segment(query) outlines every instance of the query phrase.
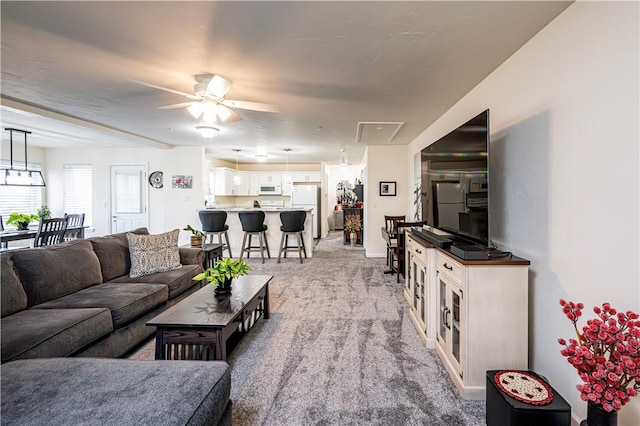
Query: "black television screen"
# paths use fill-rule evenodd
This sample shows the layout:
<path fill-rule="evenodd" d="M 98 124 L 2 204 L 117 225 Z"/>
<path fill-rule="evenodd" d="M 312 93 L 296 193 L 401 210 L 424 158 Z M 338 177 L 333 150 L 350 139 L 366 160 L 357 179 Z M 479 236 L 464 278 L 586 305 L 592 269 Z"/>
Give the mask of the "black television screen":
<path fill-rule="evenodd" d="M 489 110 L 487 109 L 421 151 L 422 170 L 422 219 L 430 226 L 465 241 L 489 246 L 489 184 L 488 173 L 489 133 Z"/>

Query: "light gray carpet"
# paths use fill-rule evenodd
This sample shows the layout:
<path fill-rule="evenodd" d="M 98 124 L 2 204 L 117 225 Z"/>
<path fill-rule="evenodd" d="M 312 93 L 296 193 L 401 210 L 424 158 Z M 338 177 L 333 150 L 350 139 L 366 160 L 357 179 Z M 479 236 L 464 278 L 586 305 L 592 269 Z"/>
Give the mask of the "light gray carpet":
<path fill-rule="evenodd" d="M 434 350 L 425 348 L 409 318 L 401 284 L 396 284 L 396 277 L 381 273 L 386 268 L 384 259 L 366 259 L 362 249 L 342 245 L 342 232 L 335 232 L 318 243 L 313 256 L 301 265 L 295 255 L 276 264 L 277 253 L 263 265 L 256 259 L 249 260 L 255 274 L 269 274 L 275 276 L 270 284 L 271 316 L 269 320 L 261 319 L 241 341 L 229 357 L 232 373 L 233 425 L 249 425 L 485 425 L 484 401 L 463 401 L 459 396 Z M 153 350 L 151 344 L 134 355 L 138 359 L 153 359 Z"/>

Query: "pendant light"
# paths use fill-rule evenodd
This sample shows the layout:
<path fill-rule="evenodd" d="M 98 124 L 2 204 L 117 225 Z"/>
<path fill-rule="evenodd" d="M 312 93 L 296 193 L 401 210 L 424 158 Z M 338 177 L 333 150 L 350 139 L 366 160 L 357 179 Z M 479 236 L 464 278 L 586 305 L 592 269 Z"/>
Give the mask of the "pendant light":
<path fill-rule="evenodd" d="M 32 133 L 28 131 L 12 128 L 5 128 L 10 134 L 10 168 L 3 168 L 4 172 L 0 178 L 0 185 L 5 186 L 27 186 L 42 187 L 46 186 L 44 179 L 40 171 L 28 169 L 27 152 L 27 135 Z M 22 133 L 24 137 L 24 169 L 14 168 L 13 159 L 13 133 L 15 132 Z"/>
<path fill-rule="evenodd" d="M 235 186 L 239 186 L 241 184 L 242 180 L 242 179 L 238 172 L 239 166 L 238 164 L 239 152 L 241 152 L 241 149 L 233 149 L 233 150 L 236 154 L 236 173 L 234 177 L 233 178 L 233 183 Z"/>
<path fill-rule="evenodd" d="M 284 150 L 286 153 L 286 173 L 283 174 L 283 182 L 286 184 L 291 184 L 292 180 L 292 175 L 289 171 L 289 152 L 292 150 L 289 148 L 285 148 Z"/>

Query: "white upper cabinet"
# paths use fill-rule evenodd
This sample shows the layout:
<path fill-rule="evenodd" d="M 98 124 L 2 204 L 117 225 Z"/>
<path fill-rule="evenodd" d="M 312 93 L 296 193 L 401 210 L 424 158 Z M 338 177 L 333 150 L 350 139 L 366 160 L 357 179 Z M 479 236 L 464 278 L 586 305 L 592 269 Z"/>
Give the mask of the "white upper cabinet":
<path fill-rule="evenodd" d="M 321 182 L 321 176 L 320 172 L 306 171 L 304 172 L 293 172 L 292 174 L 293 182 Z"/>

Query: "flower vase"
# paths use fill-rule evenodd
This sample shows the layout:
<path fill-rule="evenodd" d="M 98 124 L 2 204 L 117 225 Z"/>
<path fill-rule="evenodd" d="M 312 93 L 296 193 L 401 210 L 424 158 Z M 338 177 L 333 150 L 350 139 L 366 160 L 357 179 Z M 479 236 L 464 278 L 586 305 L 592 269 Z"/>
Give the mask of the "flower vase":
<path fill-rule="evenodd" d="M 605 410 L 601 406 L 590 401 L 588 404 L 587 419 L 582 421 L 579 426 L 617 426 L 618 422 L 617 420 L 618 416 L 618 411 L 613 411 L 609 412 Z"/>
<path fill-rule="evenodd" d="M 224 282 L 220 283 L 215 287 L 214 291 L 216 295 L 225 295 L 231 293 L 232 287 L 231 289 L 232 278 L 226 278 Z"/>
<path fill-rule="evenodd" d="M 351 247 L 355 247 L 357 242 L 357 233 L 355 232 L 351 232 L 350 235 L 350 243 Z"/>

